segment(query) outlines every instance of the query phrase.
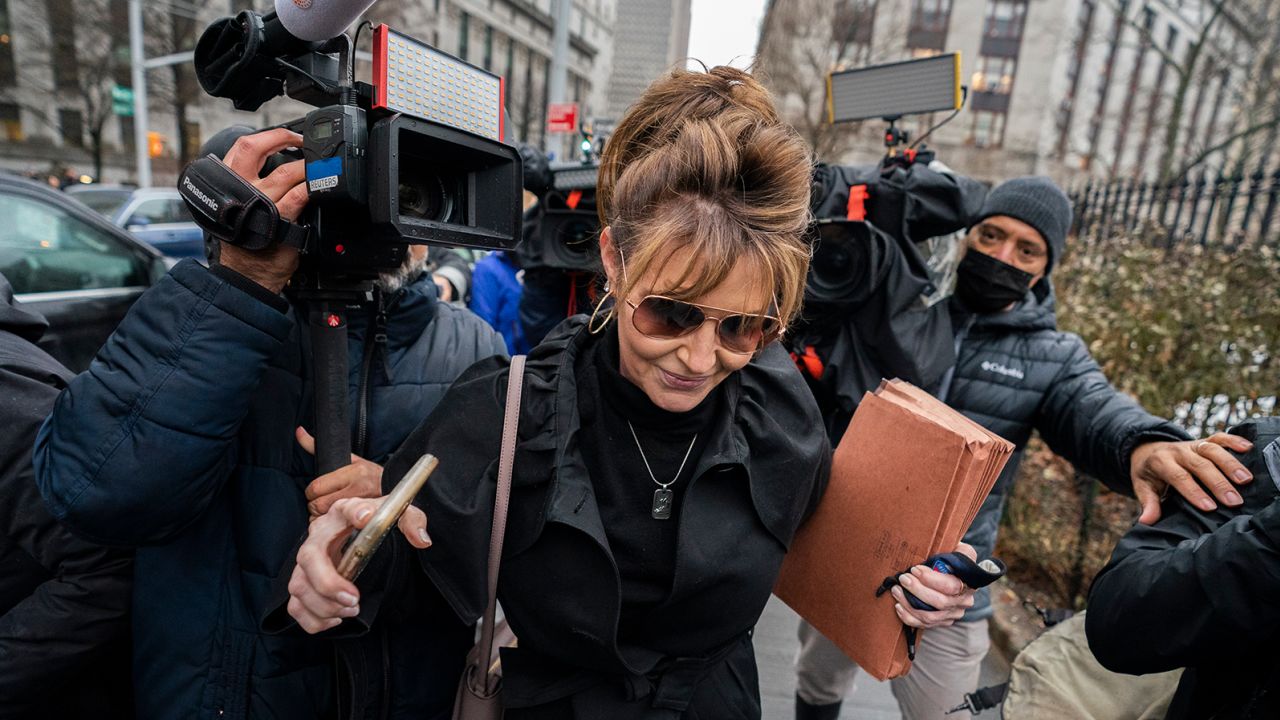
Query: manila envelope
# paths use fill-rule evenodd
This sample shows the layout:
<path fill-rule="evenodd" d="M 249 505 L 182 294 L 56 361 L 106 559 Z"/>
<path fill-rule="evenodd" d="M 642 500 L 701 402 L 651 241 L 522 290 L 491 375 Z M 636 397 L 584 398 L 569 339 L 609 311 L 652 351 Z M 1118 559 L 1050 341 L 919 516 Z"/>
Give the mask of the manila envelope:
<path fill-rule="evenodd" d="M 904 382 L 901 387 L 884 387 L 864 398 L 835 452 L 831 479 L 823 499 L 813 516 L 799 529 L 783 564 L 775 593 L 870 674 L 882 680 L 902 675 L 909 669 L 904 630 L 893 609 L 891 594 L 874 595 L 881 582 L 938 552 L 953 550 L 972 520 L 972 514 L 989 491 L 1013 446 Z"/>

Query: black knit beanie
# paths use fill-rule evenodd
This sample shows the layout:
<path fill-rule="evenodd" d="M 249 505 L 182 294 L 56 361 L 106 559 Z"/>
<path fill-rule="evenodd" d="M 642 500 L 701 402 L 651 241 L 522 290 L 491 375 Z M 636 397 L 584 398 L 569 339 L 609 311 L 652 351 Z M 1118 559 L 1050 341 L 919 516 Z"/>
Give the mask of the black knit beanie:
<path fill-rule="evenodd" d="M 1055 262 L 1065 251 L 1066 239 L 1072 223 L 1072 205 L 1066 194 L 1049 178 L 1040 176 L 1031 176 L 1011 179 L 997 186 L 987 194 L 981 211 L 973 221 L 971 227 L 992 216 L 1008 216 L 1028 224 L 1039 232 L 1045 240 L 1049 249 L 1049 258 L 1046 274 L 1052 269 Z"/>

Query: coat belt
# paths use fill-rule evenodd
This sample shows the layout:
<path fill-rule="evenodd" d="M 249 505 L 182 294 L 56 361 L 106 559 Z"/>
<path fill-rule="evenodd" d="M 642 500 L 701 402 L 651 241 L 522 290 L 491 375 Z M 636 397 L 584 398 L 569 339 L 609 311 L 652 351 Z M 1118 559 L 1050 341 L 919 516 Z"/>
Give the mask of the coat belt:
<path fill-rule="evenodd" d="M 652 672 L 642 675 L 630 675 L 623 678 L 628 699 L 633 701 L 652 696 L 651 705 L 656 708 L 667 709 L 684 712 L 690 703 L 701 680 L 729 656 L 735 649 L 751 635 L 749 631 L 737 637 L 708 656 L 693 658 L 680 657 L 667 659 L 659 663 Z"/>
<path fill-rule="evenodd" d="M 671 657 L 660 660 L 647 673 L 609 676 L 583 669 L 574 670 L 542 656 L 526 646 L 503 651 L 503 696 L 509 707 L 529 707 L 551 702 L 594 688 L 600 688 L 621 682 L 621 689 L 627 701 L 638 703 L 650 698 L 648 704 L 654 708 L 684 712 L 690 704 L 701 681 L 751 636 L 748 630 L 708 655 L 700 657 Z"/>

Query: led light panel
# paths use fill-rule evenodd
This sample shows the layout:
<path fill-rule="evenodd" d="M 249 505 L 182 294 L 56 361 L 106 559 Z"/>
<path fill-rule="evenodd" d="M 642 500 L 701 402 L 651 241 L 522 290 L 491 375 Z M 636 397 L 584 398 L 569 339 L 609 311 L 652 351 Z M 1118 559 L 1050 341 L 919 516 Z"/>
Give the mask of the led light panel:
<path fill-rule="evenodd" d="M 585 166 L 577 166 L 553 167 L 553 185 L 556 190 L 592 189 L 596 188 L 599 171 L 599 167 L 593 165 Z"/>
<path fill-rule="evenodd" d="M 380 24 L 374 31 L 374 64 L 375 108 L 408 114 L 501 142 L 503 134 L 504 79 Z"/>
<path fill-rule="evenodd" d="M 958 109 L 962 101 L 960 85 L 960 53 L 950 53 L 929 58 L 892 63 L 828 74 L 828 120 L 833 123 L 878 118 L 895 118 L 911 114 Z"/>

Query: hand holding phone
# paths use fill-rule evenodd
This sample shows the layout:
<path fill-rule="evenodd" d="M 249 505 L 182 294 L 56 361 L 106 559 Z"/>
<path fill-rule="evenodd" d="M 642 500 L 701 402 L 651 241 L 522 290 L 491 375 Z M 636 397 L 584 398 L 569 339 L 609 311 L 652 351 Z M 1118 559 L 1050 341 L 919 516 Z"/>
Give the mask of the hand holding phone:
<path fill-rule="evenodd" d="M 395 527 L 399 518 L 440 463 L 434 455 L 425 454 L 414 464 L 374 513 L 367 524 L 348 544 L 336 568 L 339 574 L 353 582 L 365 567 L 389 531 Z"/>

